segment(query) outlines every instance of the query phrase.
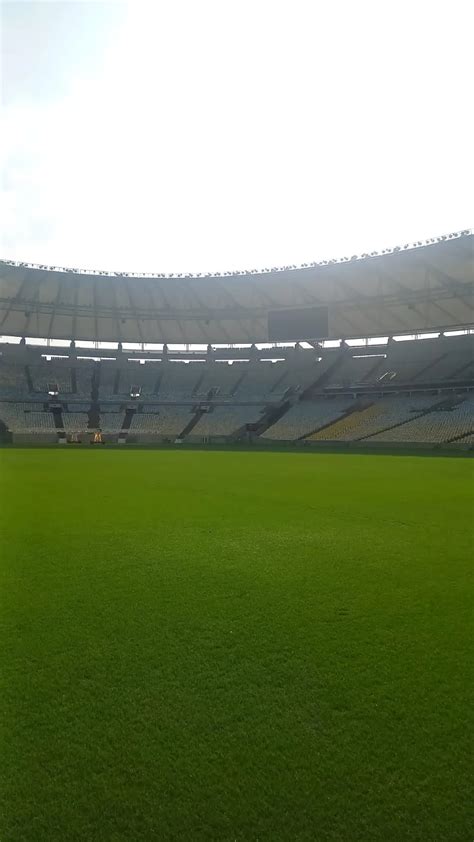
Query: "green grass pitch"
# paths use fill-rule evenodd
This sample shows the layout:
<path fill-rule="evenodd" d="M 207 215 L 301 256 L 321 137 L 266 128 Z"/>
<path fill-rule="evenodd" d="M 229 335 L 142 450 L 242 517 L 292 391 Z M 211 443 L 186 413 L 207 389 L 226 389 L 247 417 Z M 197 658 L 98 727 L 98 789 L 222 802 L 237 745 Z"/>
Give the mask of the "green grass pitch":
<path fill-rule="evenodd" d="M 1 658 L 0 839 L 4 842 L 94 842 L 194 840 L 293 842 L 406 842 L 466 842 L 471 839 L 469 766 L 472 530 L 474 462 L 470 459 L 256 452 L 83 450 L 0 450 Z"/>

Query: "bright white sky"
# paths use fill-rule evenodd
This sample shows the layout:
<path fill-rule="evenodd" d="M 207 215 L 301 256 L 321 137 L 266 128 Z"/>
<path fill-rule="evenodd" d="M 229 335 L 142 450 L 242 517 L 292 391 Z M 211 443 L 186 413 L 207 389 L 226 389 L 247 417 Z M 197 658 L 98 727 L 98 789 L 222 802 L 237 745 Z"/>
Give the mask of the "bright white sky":
<path fill-rule="evenodd" d="M 355 254 L 473 226 L 472 46 L 474 6 L 470 0 L 329 1 L 325 0 L 166 0 L 119 2 L 17 2 L 2 3 L 2 160 L 0 257 L 96 269 L 178 272 L 264 267 Z"/>

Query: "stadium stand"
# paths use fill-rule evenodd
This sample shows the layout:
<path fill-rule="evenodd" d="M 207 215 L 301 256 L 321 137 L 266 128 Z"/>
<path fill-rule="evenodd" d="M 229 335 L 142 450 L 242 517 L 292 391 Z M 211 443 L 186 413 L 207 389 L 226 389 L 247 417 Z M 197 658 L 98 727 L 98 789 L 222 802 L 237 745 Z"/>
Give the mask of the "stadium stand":
<path fill-rule="evenodd" d="M 0 358 L 0 395 L 7 397 L 17 397 L 28 393 L 29 390 L 24 365 L 10 361 L 5 361 Z"/>
<path fill-rule="evenodd" d="M 163 365 L 163 372 L 159 383 L 158 394 L 160 399 L 189 400 L 191 399 L 200 379 L 204 373 L 203 367 L 206 363 L 189 363 L 170 361 Z"/>
<path fill-rule="evenodd" d="M 52 413 L 48 411 L 39 411 L 37 404 L 5 402 L 0 402 L 0 418 L 11 432 L 16 433 L 55 432 L 55 425 Z"/>
<path fill-rule="evenodd" d="M 365 438 L 380 430 L 392 427 L 422 413 L 440 400 L 439 396 L 425 396 L 421 395 L 413 397 L 390 397 L 382 398 L 373 402 L 369 402 L 369 406 L 362 406 L 353 412 L 310 437 L 314 441 L 353 441 Z"/>
<path fill-rule="evenodd" d="M 215 390 L 220 398 L 231 397 L 242 374 L 239 364 L 230 365 L 227 363 L 211 362 L 206 365 L 203 377 L 197 388 L 196 394 L 203 397 L 209 394 L 210 390 Z"/>
<path fill-rule="evenodd" d="M 67 432 L 83 433 L 87 431 L 88 427 L 88 416 L 86 413 L 73 411 L 63 412 L 62 416 L 64 428 Z"/>
<path fill-rule="evenodd" d="M 290 389 L 298 392 L 302 391 L 319 379 L 325 371 L 330 363 L 329 359 L 324 361 L 312 355 L 310 360 L 302 359 L 299 365 L 294 359 L 285 368 L 283 375 L 274 385 L 271 391 L 270 396 L 276 398 L 281 397 Z"/>
<path fill-rule="evenodd" d="M 109 362 L 101 362 L 100 366 L 99 387 L 98 391 L 100 397 L 105 397 L 112 396 L 114 393 L 115 386 L 118 375 L 118 367 L 113 360 Z"/>
<path fill-rule="evenodd" d="M 120 403 L 116 403 L 101 401 L 100 408 L 100 413 L 116 413 L 120 412 L 122 404 Z"/>
<path fill-rule="evenodd" d="M 452 375 L 449 376 L 448 381 L 455 383 L 459 381 L 470 382 L 474 381 L 474 360 L 472 360 L 466 365 L 461 366 L 459 370 L 455 371 Z"/>
<path fill-rule="evenodd" d="M 120 411 L 120 409 L 113 411 L 109 408 L 101 408 L 100 415 L 100 422 L 99 426 L 104 434 L 117 434 L 122 430 L 125 415 L 124 411 Z"/>
<path fill-rule="evenodd" d="M 474 432 L 473 432 L 461 437 L 457 440 L 460 444 L 474 444 Z"/>
<path fill-rule="evenodd" d="M 130 426 L 130 433 L 147 433 L 162 437 L 178 437 L 192 418 L 192 414 L 189 406 L 178 406 L 164 406 L 160 407 L 158 412 L 151 413 L 147 412 L 138 413 L 134 413 Z"/>
<path fill-rule="evenodd" d="M 118 394 L 130 396 L 132 387 L 138 387 L 140 391 L 140 396 L 150 396 L 154 395 L 162 364 L 150 362 L 143 364 L 134 362 L 129 364 L 120 370 Z"/>
<path fill-rule="evenodd" d="M 76 387 L 76 393 L 82 396 L 90 397 L 92 389 L 92 379 L 95 363 L 83 360 L 84 361 L 78 361 L 75 367 Z"/>
<path fill-rule="evenodd" d="M 468 446 L 472 428 L 474 380 L 473 234 L 465 231 L 430 241 L 345 259 L 261 272 L 159 278 L 160 298 L 154 298 L 155 277 L 114 273 L 101 280 L 101 296 L 94 294 L 98 273 L 0 261 L 0 318 L 4 334 L 0 340 L 0 416 L 5 430 L 71 430 L 100 428 L 110 436 L 118 435 L 127 443 L 189 437 L 190 441 L 232 437 L 244 428 L 248 441 L 322 443 L 403 443 L 436 445 L 464 440 Z M 33 338 L 23 335 L 34 301 L 35 323 L 47 325 L 47 336 Z M 64 299 L 62 286 L 66 270 L 70 300 Z M 77 335 L 65 338 L 66 324 Z"/>
<path fill-rule="evenodd" d="M 254 400 L 259 399 L 270 400 L 272 389 L 276 386 L 278 381 L 286 373 L 286 367 L 284 362 L 277 363 L 265 362 L 250 363 L 245 370 L 242 378 L 238 385 L 235 395 L 238 400 Z"/>
<path fill-rule="evenodd" d="M 364 379 L 364 383 L 378 383 L 384 385 L 391 383 L 392 385 L 422 383 L 436 383 L 452 379 L 463 379 L 467 372 L 470 357 L 472 361 L 472 336 L 406 341 L 393 341 L 386 346 L 376 350 L 381 353 L 386 353 L 386 357 L 377 368 Z"/>
<path fill-rule="evenodd" d="M 433 443 L 437 444 L 451 441 L 474 431 L 474 398 L 470 397 L 466 399 L 459 399 L 458 404 L 444 409 L 435 407 L 429 412 L 392 429 L 381 432 L 371 437 L 371 441 L 419 443 Z"/>
<path fill-rule="evenodd" d="M 217 406 L 210 412 L 203 413 L 193 428 L 192 433 L 193 437 L 198 436 L 202 438 L 208 438 L 214 436 L 230 436 L 245 425 L 258 422 L 264 409 L 264 406 Z"/>
<path fill-rule="evenodd" d="M 75 401 L 69 403 L 70 408 L 71 406 L 71 411 L 82 413 L 88 413 L 90 409 L 90 401 L 88 402 L 80 403 Z"/>
<path fill-rule="evenodd" d="M 384 358 L 375 352 L 362 356 L 351 354 L 346 354 L 343 362 L 331 382 L 332 386 L 349 386 L 358 385 L 376 378 L 371 375 L 384 364 Z"/>
<path fill-rule="evenodd" d="M 49 362 L 43 362 L 38 365 L 29 366 L 29 369 L 34 390 L 39 393 L 47 394 L 50 386 L 54 384 L 58 387 L 60 394 L 70 394 L 72 391 L 70 361 L 53 360 Z"/>
<path fill-rule="evenodd" d="M 341 416 L 354 403 L 354 399 L 349 396 L 322 398 L 314 400 L 302 401 L 293 405 L 278 421 L 262 433 L 261 438 L 278 441 L 293 441 L 308 436 L 311 432 L 328 424 Z"/>
<path fill-rule="evenodd" d="M 428 375 L 429 369 L 440 355 L 440 351 L 428 340 L 423 341 L 401 342 L 392 342 L 387 350 L 387 358 L 384 364 L 377 371 L 373 382 L 384 384 L 391 383 L 396 385 L 403 384 L 410 384 L 416 376 L 421 378 L 424 372 Z"/>
<path fill-rule="evenodd" d="M 460 337 L 446 341 L 436 342 L 431 355 L 434 360 L 429 368 L 414 376 L 413 382 L 441 382 L 447 380 L 455 380 L 469 378 L 469 369 L 472 365 L 472 336 Z M 413 350 L 409 348 L 410 356 Z M 409 344 L 413 346 L 414 342 Z"/>

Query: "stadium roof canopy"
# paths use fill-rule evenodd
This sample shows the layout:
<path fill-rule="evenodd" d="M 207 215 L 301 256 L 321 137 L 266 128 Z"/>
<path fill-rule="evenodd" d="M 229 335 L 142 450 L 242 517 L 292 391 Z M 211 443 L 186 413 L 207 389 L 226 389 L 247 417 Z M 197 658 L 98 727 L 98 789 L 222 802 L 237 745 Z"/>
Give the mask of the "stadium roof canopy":
<path fill-rule="evenodd" d="M 0 334 L 5 335 L 101 341 L 184 343 L 240 343 L 269 341 L 269 316 L 276 311 L 303 311 L 312 308 L 327 308 L 328 326 L 325 338 L 315 326 L 313 335 L 281 335 L 280 339 L 295 340 L 378 336 L 471 326 L 474 322 L 474 234 L 464 231 L 422 244 L 417 243 L 377 253 L 295 267 L 204 275 L 145 275 L 60 268 L 5 261 L 0 261 Z M 299 332 L 290 312 L 287 333 Z M 285 322 L 285 314 L 280 312 L 280 322 Z"/>

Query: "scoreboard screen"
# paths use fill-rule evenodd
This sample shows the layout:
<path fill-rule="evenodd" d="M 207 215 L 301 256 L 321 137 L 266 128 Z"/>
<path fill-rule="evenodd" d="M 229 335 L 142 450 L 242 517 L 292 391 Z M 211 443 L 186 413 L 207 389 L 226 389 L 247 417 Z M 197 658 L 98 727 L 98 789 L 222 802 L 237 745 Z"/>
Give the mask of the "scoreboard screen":
<path fill-rule="evenodd" d="M 272 311 L 268 312 L 268 336 L 270 341 L 282 341 L 313 340 L 326 339 L 328 335 L 328 307 L 308 307 L 303 309 L 295 309 Z"/>

